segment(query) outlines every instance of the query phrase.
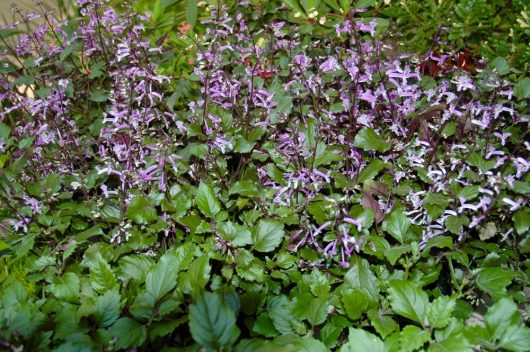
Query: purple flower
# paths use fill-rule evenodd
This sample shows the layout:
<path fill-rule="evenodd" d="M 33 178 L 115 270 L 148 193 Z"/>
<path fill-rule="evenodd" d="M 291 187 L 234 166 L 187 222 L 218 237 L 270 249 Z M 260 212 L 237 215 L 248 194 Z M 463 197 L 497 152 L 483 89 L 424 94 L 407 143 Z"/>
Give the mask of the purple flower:
<path fill-rule="evenodd" d="M 340 66 L 337 60 L 334 56 L 329 56 L 319 67 L 319 69 L 325 73 L 332 72 L 337 70 L 341 67 Z"/>
<path fill-rule="evenodd" d="M 464 91 L 471 89 L 471 90 L 475 89 L 472 79 L 464 75 L 460 75 L 455 79 L 451 81 L 457 85 L 457 92 Z"/>
<path fill-rule="evenodd" d="M 303 54 L 299 54 L 294 56 L 294 61 L 296 65 L 298 65 L 300 70 L 306 70 L 310 65 L 312 60 L 307 55 Z"/>
<path fill-rule="evenodd" d="M 375 36 L 375 30 L 377 25 L 377 21 L 374 19 L 369 23 L 368 24 L 361 22 L 357 22 L 356 24 L 356 28 L 361 31 L 370 32 L 371 37 Z"/>

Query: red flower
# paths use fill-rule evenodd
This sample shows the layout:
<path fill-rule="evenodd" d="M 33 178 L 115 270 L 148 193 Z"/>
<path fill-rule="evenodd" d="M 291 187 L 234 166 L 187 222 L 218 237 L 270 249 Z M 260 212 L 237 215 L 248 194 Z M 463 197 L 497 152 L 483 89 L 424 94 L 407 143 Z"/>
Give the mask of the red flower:
<path fill-rule="evenodd" d="M 181 22 L 181 26 L 177 28 L 182 34 L 186 34 L 189 30 L 191 30 L 193 26 L 185 21 Z"/>

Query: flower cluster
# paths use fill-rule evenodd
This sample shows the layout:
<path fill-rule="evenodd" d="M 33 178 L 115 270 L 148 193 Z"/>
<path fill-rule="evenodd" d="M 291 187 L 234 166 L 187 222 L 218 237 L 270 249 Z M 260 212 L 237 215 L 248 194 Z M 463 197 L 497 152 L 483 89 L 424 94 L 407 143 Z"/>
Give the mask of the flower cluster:
<path fill-rule="evenodd" d="M 301 41 L 302 36 L 284 22 L 274 23 L 258 35 L 250 33 L 243 17 L 229 18 L 221 13 L 201 44 L 195 72 L 201 83 L 202 100 L 191 104 L 192 119 L 202 120 L 204 134 L 215 140 L 221 137 L 224 143 L 211 142 L 211 152 L 241 152 L 237 147 L 241 132 L 250 143 L 253 133 L 262 135 L 263 144 L 251 143 L 258 181 L 273 191 L 272 201 L 280 207 L 290 207 L 301 218 L 291 237 L 293 250 L 310 243 L 327 256 L 335 257 L 347 267 L 347 257 L 369 247 L 373 229 L 393 212 L 402 210 L 418 233 L 415 241 L 423 248 L 434 236 L 453 233 L 461 241 L 470 233 L 497 219 L 504 219 L 528 204 L 528 195 L 520 186 L 528 174 L 529 143 L 521 145 L 521 131 L 529 123 L 515 110 L 512 85 L 494 72 L 487 70 L 474 77 L 456 67 L 443 74 L 450 78 L 438 80 L 423 75 L 417 58 L 403 53 L 376 38 L 377 22 L 351 22 L 347 20 L 335 27 L 336 36 L 311 43 Z"/>
<path fill-rule="evenodd" d="M 17 44 L 2 53 L 5 63 L 0 79 L 2 89 L 0 96 L 1 103 L 0 120 L 12 129 L 9 150 L 12 157 L 22 159 L 26 165 L 19 178 L 27 182 L 37 182 L 40 177 L 50 175 L 68 178 L 78 175 L 85 175 L 71 183 L 71 191 L 79 190 L 87 195 L 93 185 L 89 178 L 104 177 L 117 180 L 112 186 L 101 183 L 100 189 L 107 203 L 120 205 L 122 216 L 132 196 L 131 189 L 141 189 L 144 185 L 157 182 L 160 190 L 167 190 L 165 171 L 168 152 L 164 142 L 169 139 L 166 131 L 175 126 L 175 117 L 163 100 L 163 90 L 170 78 L 159 74 L 153 57 L 161 54 L 161 48 L 152 46 L 143 36 L 148 15 L 139 15 L 128 8 L 121 14 L 101 0 L 80 0 L 82 21 L 72 32 L 64 23 L 59 23 L 52 12 L 24 15 L 17 10 L 22 20 L 6 28 L 13 29 L 22 24 L 35 29 L 20 37 Z M 28 207 L 27 216 L 38 216 L 40 207 L 27 191 L 20 196 L 21 205 Z M 123 234 L 121 228 L 114 231 L 113 239 Z M 6 141 L 2 140 L 2 149 L 6 149 Z M 17 145 L 13 141 L 27 141 Z M 17 59 L 11 64 L 12 54 Z"/>

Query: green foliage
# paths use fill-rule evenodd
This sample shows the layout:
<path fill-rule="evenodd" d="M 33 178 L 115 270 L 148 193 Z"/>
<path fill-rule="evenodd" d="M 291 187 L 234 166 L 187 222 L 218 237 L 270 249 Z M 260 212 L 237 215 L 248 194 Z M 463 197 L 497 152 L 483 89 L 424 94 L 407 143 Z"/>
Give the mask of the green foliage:
<path fill-rule="evenodd" d="M 385 130 L 361 127 L 351 137 L 353 146 L 365 152 L 389 153 L 372 159 L 351 181 L 338 174 L 325 187 L 325 193 L 309 202 L 295 192 L 293 204 L 279 205 L 271 201 L 273 193 L 260 182 L 259 173 L 264 172 L 282 188 L 288 161 L 273 148 L 266 129 L 246 123 L 227 133 L 233 143 L 233 154 L 212 154 L 197 123 L 169 143 L 175 156 L 174 175 L 166 191 L 154 185 L 131 193 L 117 206 L 101 195 L 101 185 L 117 182 L 114 176 L 103 175 L 89 168 L 86 174 L 64 177 L 54 173 L 35 176 L 39 182 L 22 182 L 16 177 L 33 166 L 25 153 L 11 154 L 15 146 L 23 151 L 34 147 L 35 137 L 16 140 L 17 123 L 7 118 L 0 123 L 0 195 L 14 202 L 0 201 L 0 344 L 12 350 L 45 351 L 139 350 L 272 351 L 473 351 L 476 346 L 492 351 L 527 351 L 530 344 L 528 317 L 530 211 L 523 206 L 508 217 L 500 212 L 492 214 L 495 220 L 470 230 L 471 218 L 463 214 L 448 214 L 440 225 L 443 233 L 420 244 L 423 227 L 401 202 L 433 182 L 426 168 L 418 167 L 416 178 L 396 181 L 393 176 L 410 161 L 390 158 L 400 147 L 400 141 L 387 140 Z M 388 25 L 420 53 L 428 49 L 440 26 L 451 25 L 449 30 L 440 34 L 456 51 L 469 47 L 495 60 L 487 67 L 504 78 L 516 81 L 513 94 L 521 111 L 527 108 L 530 91 L 530 78 L 524 77 L 530 52 L 524 47 L 530 34 L 523 15 L 530 10 L 522 1 L 445 0 L 441 1 L 250 1 L 246 13 L 250 32 L 259 32 L 264 22 L 282 20 L 298 23 L 306 44 L 334 34 L 334 25 L 353 15 L 367 22 L 376 17 L 378 35 L 383 35 Z M 159 104 L 168 104 L 179 120 L 189 118 L 183 112 L 190 100 L 200 97 L 194 72 L 195 44 L 178 30 L 183 21 L 193 25 L 189 32 L 205 34 L 201 20 L 206 19 L 216 2 L 140 0 L 133 5 L 152 14 L 147 25 L 151 42 L 161 41 L 164 52 L 159 72 L 174 76 L 170 97 Z M 486 141 L 465 162 L 475 171 L 466 171 L 467 184 L 449 183 L 443 189 L 429 188 L 421 202 L 431 220 L 440 218 L 449 205 L 478 201 L 482 196 L 479 176 L 504 177 L 514 173 L 508 168 L 495 174 L 486 155 Z M 363 238 L 362 249 L 339 266 L 317 248 L 297 246 L 305 234 L 293 229 L 335 221 L 335 209 L 346 204 L 343 216 L 363 220 L 359 230 L 354 224 L 347 230 Z M 295 112 L 305 116 L 308 110 L 294 91 L 284 92 L 280 80 L 270 84 L 277 105 L 271 115 L 273 126 L 289 125 L 283 115 Z M 89 125 L 84 133 L 91 138 L 101 132 L 100 110 L 94 107 L 109 100 L 108 86 L 87 86 L 85 93 L 95 110 L 75 116 Z M 311 166 L 333 165 L 341 157 L 316 134 L 316 127 L 306 126 L 305 148 L 312 151 Z M 22 191 L 47 203 L 39 214 L 26 207 L 9 207 L 21 201 Z M 451 142 L 466 122 L 451 117 L 438 138 Z M 523 149 L 527 131 L 509 125 L 509 148 Z M 34 220 L 24 236 L 12 230 L 14 211 Z M 90 65 L 89 80 L 106 80 L 106 63 L 97 62 Z M 513 183 L 512 193 L 529 196 L 529 176 Z M 73 43 L 59 58 L 65 65 L 82 50 Z M 322 227 L 320 235 L 330 241 L 336 238 L 335 224 Z M 13 84 L 38 84 L 38 78 L 21 73 Z M 284 78 L 291 69 L 286 58 L 278 58 L 279 76 Z M 243 111 L 215 111 L 225 123 Z M 380 200 L 392 199 L 392 208 L 381 209 Z M 494 202 L 500 203 L 508 191 L 501 189 Z M 51 94 L 45 86 L 35 91 L 38 96 Z M 209 170 L 197 168 L 197 159 L 210 166 Z M 2 39 L 17 34 L 1 30 Z M 234 11 L 235 2 L 226 2 L 229 11 Z M 324 92 L 330 98 L 340 92 Z M 353 12 L 364 7 L 368 12 Z"/>
<path fill-rule="evenodd" d="M 235 313 L 226 301 L 219 294 L 208 292 L 204 292 L 198 296 L 190 306 L 189 324 L 191 333 L 196 342 L 209 350 L 217 351 L 234 342 L 239 334 L 239 329 L 235 326 L 236 318 Z"/>

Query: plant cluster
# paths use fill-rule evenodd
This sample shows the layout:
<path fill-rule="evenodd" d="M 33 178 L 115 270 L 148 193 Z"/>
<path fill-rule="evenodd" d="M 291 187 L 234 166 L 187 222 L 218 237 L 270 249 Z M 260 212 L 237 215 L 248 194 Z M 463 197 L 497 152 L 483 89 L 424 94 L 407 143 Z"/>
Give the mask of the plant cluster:
<path fill-rule="evenodd" d="M 136 12 L 129 3 L 115 10 L 102 0 L 78 0 L 81 16 L 61 23 L 41 6 L 41 13 L 19 14 L 20 23 L 1 28 L 0 109 L 0 346 L 13 350 L 121 350 L 304 351 L 471 351 L 478 346 L 488 350 L 527 351 L 530 340 L 527 316 L 530 234 L 529 117 L 530 77 L 513 82 L 519 73 L 502 57 L 469 70 L 447 63 L 450 57 L 433 51 L 428 56 L 441 70 L 427 76 L 419 56 L 405 52 L 384 33 L 388 22 L 365 15 L 366 9 L 347 6 L 348 18 L 317 24 L 318 5 L 287 3 L 304 7 L 294 21 L 282 7 L 277 13 L 252 2 L 204 5 L 208 14 L 197 28 L 185 22 L 165 39 L 152 25 L 167 18 L 159 7 L 155 18 Z M 173 57 L 175 42 L 194 48 L 197 57 L 186 64 L 193 68 L 178 80 L 169 74 L 183 71 L 182 59 Z M 29 29 L 13 46 L 7 39 L 19 25 Z M 186 18 L 195 22 L 197 4 Z M 254 20 L 260 10 L 267 14 Z"/>

